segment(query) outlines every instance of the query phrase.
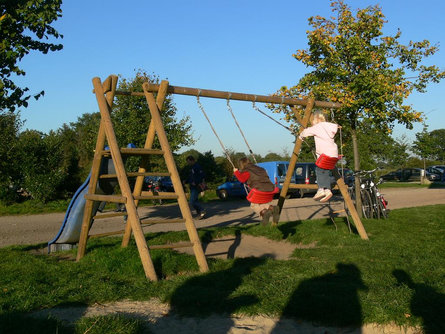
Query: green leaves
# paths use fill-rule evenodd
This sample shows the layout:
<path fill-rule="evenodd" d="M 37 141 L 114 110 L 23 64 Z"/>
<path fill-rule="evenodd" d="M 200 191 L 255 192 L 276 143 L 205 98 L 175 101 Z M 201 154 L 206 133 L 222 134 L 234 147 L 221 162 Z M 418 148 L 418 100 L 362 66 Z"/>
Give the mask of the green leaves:
<path fill-rule="evenodd" d="M 3 0 L 0 4 L 0 112 L 8 109 L 12 111 L 21 106 L 27 107 L 27 102 L 31 96 L 26 94 L 29 88 L 23 87 L 18 87 L 10 78 L 11 75 L 25 75 L 25 72 L 18 67 L 19 61 L 31 51 L 38 51 L 45 54 L 51 51 L 57 51 L 63 49 L 62 45 L 49 42 L 42 42 L 41 39 L 63 38 L 50 24 L 61 16 L 61 0 Z M 43 94 L 40 93 L 33 96 L 37 99 Z"/>

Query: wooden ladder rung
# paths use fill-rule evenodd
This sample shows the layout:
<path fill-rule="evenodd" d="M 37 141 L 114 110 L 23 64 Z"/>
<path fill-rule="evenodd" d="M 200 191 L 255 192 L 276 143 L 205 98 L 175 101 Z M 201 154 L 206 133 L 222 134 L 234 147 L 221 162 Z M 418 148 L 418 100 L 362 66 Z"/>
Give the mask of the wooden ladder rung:
<path fill-rule="evenodd" d="M 121 154 L 126 155 L 163 155 L 165 151 L 157 149 L 136 148 L 120 148 L 120 150 Z M 103 150 L 102 153 L 103 156 L 109 156 L 111 155 L 111 151 L 109 150 Z"/>
<path fill-rule="evenodd" d="M 90 235 L 89 234 L 88 238 L 96 238 L 110 236 L 115 235 L 122 234 L 126 231 L 124 230 L 121 230 L 117 231 L 107 232 L 101 233 Z"/>
<path fill-rule="evenodd" d="M 141 218 L 141 224 L 147 225 L 148 224 L 153 224 L 172 223 L 185 223 L 185 219 L 178 218 L 176 219 L 159 219 L 145 218 Z"/>
<path fill-rule="evenodd" d="M 338 210 L 331 212 L 334 214 L 346 212 L 347 211 L 343 209 L 342 210 Z"/>
<path fill-rule="evenodd" d="M 290 189 L 318 189 L 318 185 L 316 184 L 300 184 L 290 183 L 289 186 Z M 339 189 L 337 185 L 336 184 L 333 188 L 333 190 L 335 190 Z"/>
<path fill-rule="evenodd" d="M 148 246 L 150 250 L 157 249 L 169 249 L 178 248 L 193 247 L 193 243 L 191 242 L 179 242 L 179 243 L 159 245 L 156 245 Z"/>
<path fill-rule="evenodd" d="M 95 201 L 107 202 L 120 203 L 126 203 L 126 197 L 122 196 L 112 195 L 108 195 L 90 194 L 86 194 L 85 197 L 85 199 Z"/>
<path fill-rule="evenodd" d="M 140 196 L 134 196 L 134 199 L 138 200 L 151 199 L 177 199 L 178 197 L 178 195 L 176 193 L 172 192 L 160 192 L 154 193 L 150 191 L 143 191 Z"/>
<path fill-rule="evenodd" d="M 172 175 L 168 172 L 143 172 L 145 173 L 137 172 L 130 172 L 126 174 L 129 177 L 148 176 L 169 176 Z M 103 174 L 99 176 L 99 178 L 104 179 L 113 178 L 117 178 L 117 174 Z"/>
<path fill-rule="evenodd" d="M 103 219 L 107 218 L 123 216 L 127 215 L 127 213 L 125 212 L 113 212 L 111 213 L 101 213 L 97 215 L 94 216 L 93 219 Z"/>

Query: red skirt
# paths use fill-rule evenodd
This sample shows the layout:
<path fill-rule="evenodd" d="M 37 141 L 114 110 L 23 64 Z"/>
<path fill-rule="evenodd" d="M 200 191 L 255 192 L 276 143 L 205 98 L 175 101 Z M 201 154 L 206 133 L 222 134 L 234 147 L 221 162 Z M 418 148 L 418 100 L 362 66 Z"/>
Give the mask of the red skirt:
<path fill-rule="evenodd" d="M 273 191 L 268 192 L 260 191 L 254 188 L 251 190 L 247 196 L 247 200 L 252 203 L 261 204 L 268 203 L 272 201 L 274 197 L 275 194 L 279 193 L 280 190 L 277 186 Z"/>

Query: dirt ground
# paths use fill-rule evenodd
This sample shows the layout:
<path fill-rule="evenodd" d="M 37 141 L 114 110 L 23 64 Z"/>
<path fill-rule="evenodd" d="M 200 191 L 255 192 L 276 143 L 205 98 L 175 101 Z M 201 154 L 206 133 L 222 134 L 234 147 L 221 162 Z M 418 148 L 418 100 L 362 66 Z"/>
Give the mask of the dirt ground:
<path fill-rule="evenodd" d="M 18 216 L 0 216 L 0 247 L 11 245 L 20 245 L 42 243 L 46 243 L 54 238 L 59 230 L 65 214 L 61 213 Z M 240 226 L 253 223 L 258 223 L 258 218 L 251 210 L 247 201 L 229 201 L 227 202 L 217 202 L 206 205 L 207 218 L 195 221 L 197 228 L 223 226 Z M 281 214 L 280 221 L 290 221 L 317 218 L 329 218 L 329 213 L 343 208 L 343 202 L 340 196 L 334 196 L 330 205 L 317 202 L 308 197 L 300 198 L 293 198 L 286 200 Z M 411 188 L 389 188 L 383 189 L 382 193 L 389 202 L 389 209 L 393 209 L 436 204 L 445 204 L 445 189 Z M 163 206 L 145 207 L 139 209 L 141 217 L 151 217 L 178 218 L 180 214 L 178 205 L 161 205 Z M 123 229 L 123 218 L 99 219 L 92 227 L 91 234 L 120 230 Z M 154 232 L 184 229 L 184 223 L 176 224 L 157 224 L 143 228 L 147 232 Z M 238 246 L 243 249 L 243 241 Z"/>
<path fill-rule="evenodd" d="M 49 313 L 59 319 L 71 322 L 85 316 L 112 314 L 123 314 L 145 320 L 152 333 L 158 334 L 171 333 L 231 333 L 235 334 L 254 333 L 350 333 L 372 334 L 385 333 L 389 334 L 402 333 L 412 334 L 421 332 L 417 328 L 400 328 L 396 326 L 381 326 L 369 324 L 360 328 L 336 328 L 320 327 L 287 319 L 279 319 L 263 316 L 250 317 L 239 315 L 216 315 L 206 318 L 183 318 L 171 312 L 168 304 L 164 304 L 155 299 L 143 302 L 123 301 L 103 305 L 99 304 L 86 307 L 78 307 L 44 310 L 34 313 L 34 315 L 46 317 Z M 46 243 L 56 235 L 64 218 L 64 213 L 23 216 L 0 216 L 0 246 Z M 207 245 L 203 245 L 207 257 L 229 258 L 254 256 L 259 257 L 267 256 L 277 259 L 287 259 L 297 246 L 284 242 L 274 242 L 268 239 L 249 236 L 235 236 L 214 240 Z M 247 202 L 241 201 L 230 201 L 206 204 L 207 218 L 195 221 L 197 228 L 220 226 L 239 226 L 258 222 L 258 218 L 252 213 Z M 285 201 L 280 221 L 290 221 L 315 218 L 329 218 L 331 212 L 344 208 L 340 197 L 336 195 L 330 205 L 313 201 L 310 197 L 289 199 Z M 439 204 L 445 204 L 445 189 L 408 188 L 383 189 L 382 193 L 389 202 L 389 209 Z M 177 204 L 140 208 L 140 216 L 176 218 L 180 215 Z M 92 227 L 92 233 L 100 233 L 124 228 L 122 218 L 102 219 Z M 174 224 L 162 225 L 158 224 L 145 228 L 146 233 L 170 230 L 182 230 L 185 224 Z"/>

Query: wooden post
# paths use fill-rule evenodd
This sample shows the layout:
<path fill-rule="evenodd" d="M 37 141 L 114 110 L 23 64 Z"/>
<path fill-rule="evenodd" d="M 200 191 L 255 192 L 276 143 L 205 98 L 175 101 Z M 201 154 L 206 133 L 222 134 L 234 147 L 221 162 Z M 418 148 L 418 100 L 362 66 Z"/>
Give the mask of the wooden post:
<path fill-rule="evenodd" d="M 168 86 L 168 81 L 162 81 L 157 94 L 156 103 L 159 110 L 162 110 Z M 155 125 L 152 118 L 150 121 L 149 128 L 147 134 L 145 143 L 144 148 L 150 149 L 152 148 L 156 132 L 155 129 Z M 134 196 L 140 196 L 142 189 L 144 180 L 144 176 L 140 176 L 142 177 L 137 177 L 134 188 L 133 193 Z M 122 247 L 127 247 L 131 237 L 131 225 L 127 224 L 122 242 Z M 146 172 L 145 166 L 143 166 L 145 159 L 146 158 L 142 158 L 141 165 L 138 172 L 142 173 Z M 136 206 L 138 205 L 138 200 L 135 200 Z"/>
<path fill-rule="evenodd" d="M 182 215 L 185 220 L 185 224 L 190 240 L 193 244 L 193 249 L 201 272 L 205 272 L 208 271 L 208 266 L 197 231 L 196 230 L 190 210 L 179 175 L 168 141 L 162 122 L 157 104 L 152 93 L 147 91 L 148 83 L 144 83 L 143 86 L 144 92 L 152 117 L 161 147 L 164 152 L 164 156 L 167 167 L 171 174 L 171 178 L 175 192 L 178 196 L 178 202 Z"/>
<path fill-rule="evenodd" d="M 97 138 L 90 179 L 88 191 L 88 194 L 94 194 L 97 187 L 98 180 L 102 158 L 102 154 L 101 153 L 105 145 L 106 136 L 104 123 L 101 119 Z M 91 227 L 93 206 L 94 202 L 90 200 L 86 200 L 80 236 L 79 239 L 77 256 L 76 260 L 78 261 L 85 255 L 88 236 L 89 231 Z M 109 76 L 104 82 L 104 90 L 107 90 L 107 95 L 106 102 L 111 110 L 117 84 L 117 76 Z"/>
<path fill-rule="evenodd" d="M 354 204 L 348 193 L 348 188 L 339 172 L 337 168 L 333 168 L 333 174 L 336 180 L 337 184 L 344 199 L 346 205 L 350 213 L 359 234 L 362 239 L 369 240 L 365 229 L 357 212 Z"/>
<path fill-rule="evenodd" d="M 292 176 L 294 172 L 300 151 L 301 150 L 302 140 L 297 136 L 292 155 L 289 164 L 284 183 L 280 193 L 278 204 L 279 209 L 281 214 L 284 203 L 288 191 Z M 306 128 L 311 116 L 312 109 L 314 105 L 314 100 L 310 98 L 306 106 L 304 116 L 301 122 L 301 127 L 300 132 L 305 128 Z"/>
<path fill-rule="evenodd" d="M 136 243 L 145 273 L 146 277 L 157 282 L 157 278 L 153 263 L 149 254 L 148 248 L 138 215 L 137 210 L 125 171 L 124 165 L 113 128 L 113 127 L 110 115 L 110 107 L 104 95 L 102 86 L 99 78 L 93 78 L 93 83 L 94 89 L 98 103 L 105 132 L 112 158 L 115 167 L 119 185 L 123 196 L 126 197 L 126 208 L 128 216 L 127 224 L 130 224 L 135 236 Z"/>

